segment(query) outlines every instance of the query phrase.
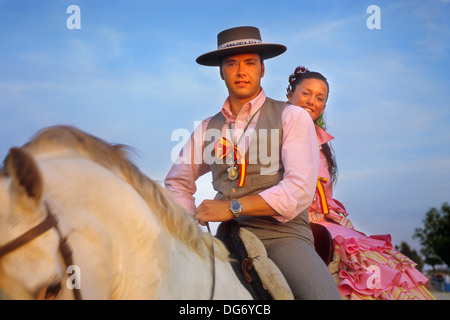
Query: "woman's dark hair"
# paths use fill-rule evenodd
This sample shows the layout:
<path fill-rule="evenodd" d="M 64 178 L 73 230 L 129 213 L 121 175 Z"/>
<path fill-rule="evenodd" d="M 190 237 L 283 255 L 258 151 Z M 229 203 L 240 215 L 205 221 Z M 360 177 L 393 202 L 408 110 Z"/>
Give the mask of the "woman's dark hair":
<path fill-rule="evenodd" d="M 327 87 L 328 93 L 329 95 L 329 85 L 327 80 L 321 73 L 317 72 L 310 72 L 307 68 L 299 66 L 295 69 L 294 73 L 289 76 L 289 84 L 287 88 L 287 94 L 288 100 L 298 85 L 305 79 L 315 79 L 324 81 Z M 330 142 L 322 144 L 321 149 L 328 162 L 328 168 L 333 184 L 335 184 L 337 180 L 337 176 L 338 170 L 335 155 Z M 317 126 L 318 124 L 322 129 L 326 130 L 326 125 L 325 121 L 323 117 L 320 118 L 320 125 L 317 118 L 314 122 Z"/>

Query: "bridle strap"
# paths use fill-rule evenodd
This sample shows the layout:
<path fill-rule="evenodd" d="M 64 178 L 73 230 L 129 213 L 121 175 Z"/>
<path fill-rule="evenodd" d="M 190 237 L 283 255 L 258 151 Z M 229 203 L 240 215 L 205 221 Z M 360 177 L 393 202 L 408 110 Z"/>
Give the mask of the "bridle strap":
<path fill-rule="evenodd" d="M 212 265 L 211 269 L 212 275 L 212 284 L 210 296 L 210 300 L 213 300 L 214 296 L 215 286 L 216 278 L 215 261 L 214 242 L 214 238 L 212 235 L 209 224 L 210 223 L 206 222 L 206 226 L 209 233 L 211 237 L 211 261 Z"/>
<path fill-rule="evenodd" d="M 59 228 L 57 223 L 56 222 L 55 228 L 59 235 L 60 240 L 59 245 L 59 250 L 62 256 L 67 269 L 69 266 L 74 265 L 72 253 L 72 251 L 68 243 L 67 238 L 63 236 Z M 81 292 L 79 288 L 72 288 L 75 300 L 82 300 Z M 47 205 L 48 214 L 52 214 L 50 210 Z"/>
<path fill-rule="evenodd" d="M 50 211 L 48 211 L 48 214 L 45 220 L 44 220 L 39 224 L 23 234 L 17 238 L 11 241 L 0 247 L 0 258 L 26 244 L 50 229 L 53 227 L 56 227 L 57 223 L 53 215 L 50 214 Z"/>
<path fill-rule="evenodd" d="M 74 265 L 72 257 L 72 251 L 68 243 L 66 238 L 61 237 L 61 233 L 57 227 L 57 230 L 60 235 L 60 242 L 59 249 L 62 256 L 64 260 L 66 267 L 67 268 L 72 265 Z M 81 292 L 79 288 L 72 288 L 75 300 L 82 300 Z"/>
<path fill-rule="evenodd" d="M 17 238 L 11 241 L 0 247 L 0 259 L 4 256 L 13 251 L 23 246 L 36 238 L 50 229 L 54 227 L 58 233 L 60 241 L 59 244 L 59 250 L 62 256 L 64 261 L 67 269 L 71 265 L 73 265 L 72 252 L 67 242 L 67 238 L 62 236 L 62 234 L 58 226 L 57 220 L 51 212 L 49 205 L 45 204 L 47 212 L 47 217 L 39 224 L 23 234 Z M 72 288 L 75 300 L 82 300 L 80 289 Z"/>

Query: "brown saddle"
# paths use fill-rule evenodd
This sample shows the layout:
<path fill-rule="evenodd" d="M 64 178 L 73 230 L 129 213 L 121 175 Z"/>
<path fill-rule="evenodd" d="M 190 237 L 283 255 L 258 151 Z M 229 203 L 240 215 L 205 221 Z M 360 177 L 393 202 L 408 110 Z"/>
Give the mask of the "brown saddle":
<path fill-rule="evenodd" d="M 332 261 L 333 257 L 333 241 L 330 232 L 322 225 L 314 223 L 309 223 L 314 237 L 314 241 L 315 249 L 318 254 L 328 267 L 328 264 Z"/>

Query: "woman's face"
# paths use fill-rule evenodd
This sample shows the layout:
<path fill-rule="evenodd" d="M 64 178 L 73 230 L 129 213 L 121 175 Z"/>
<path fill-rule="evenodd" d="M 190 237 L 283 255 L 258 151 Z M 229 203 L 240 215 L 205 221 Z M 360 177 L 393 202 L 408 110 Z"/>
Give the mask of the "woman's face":
<path fill-rule="evenodd" d="M 301 83 L 296 86 L 295 90 L 289 97 L 289 101 L 291 104 L 299 106 L 306 110 L 310 115 L 313 121 L 317 120 L 317 119 L 323 112 L 326 106 L 326 102 L 328 97 L 328 89 L 326 84 L 323 80 L 315 79 L 304 79 Z"/>

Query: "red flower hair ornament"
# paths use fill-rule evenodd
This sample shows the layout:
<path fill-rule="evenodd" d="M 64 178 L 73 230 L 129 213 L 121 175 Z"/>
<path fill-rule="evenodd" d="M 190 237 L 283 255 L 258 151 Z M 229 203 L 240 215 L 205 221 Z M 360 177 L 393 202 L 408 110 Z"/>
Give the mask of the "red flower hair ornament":
<path fill-rule="evenodd" d="M 309 72 L 311 71 L 305 67 L 299 65 L 289 77 L 289 84 L 287 88 L 287 96 L 289 99 L 289 95 L 293 92 L 293 86 L 296 81 L 299 77 L 299 75 Z"/>

